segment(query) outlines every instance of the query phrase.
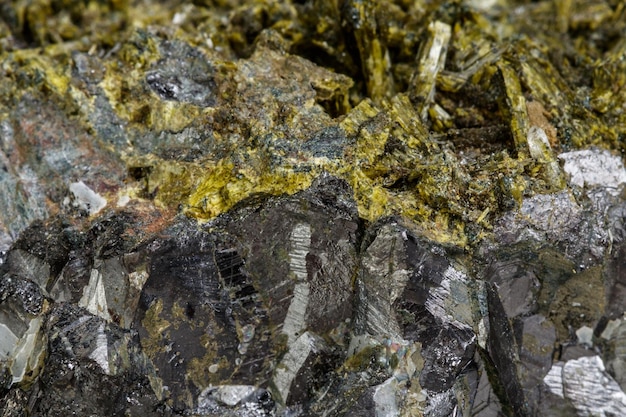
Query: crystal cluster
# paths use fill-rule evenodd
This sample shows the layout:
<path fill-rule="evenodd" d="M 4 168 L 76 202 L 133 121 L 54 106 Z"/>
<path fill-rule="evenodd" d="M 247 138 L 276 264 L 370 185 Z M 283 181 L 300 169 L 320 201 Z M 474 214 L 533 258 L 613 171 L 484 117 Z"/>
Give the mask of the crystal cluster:
<path fill-rule="evenodd" d="M 34 0 L 0 4 L 0 417 L 31 415 L 296 417 L 300 416 L 445 417 L 626 415 L 626 170 L 624 166 L 626 10 L 618 0 L 537 1 L 304 1 L 226 0 L 186 2 Z"/>

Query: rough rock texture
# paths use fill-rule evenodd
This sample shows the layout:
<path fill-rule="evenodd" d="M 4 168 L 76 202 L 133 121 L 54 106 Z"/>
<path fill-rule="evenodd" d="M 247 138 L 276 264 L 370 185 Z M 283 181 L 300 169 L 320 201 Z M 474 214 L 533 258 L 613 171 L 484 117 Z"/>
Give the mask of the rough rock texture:
<path fill-rule="evenodd" d="M 199 406 L 199 395 L 213 386 L 238 385 L 272 387 L 274 400 L 289 406 L 307 404 L 313 390 L 325 380 L 311 375 L 334 369 L 337 353 L 332 353 L 336 343 L 342 344 L 352 312 L 352 278 L 356 269 L 358 218 L 346 184 L 330 177 L 324 177 L 313 187 L 290 198 L 267 202 L 252 213 L 249 208 L 234 211 L 214 224 L 209 231 L 199 231 L 195 222 L 183 221 L 163 231 L 159 238 L 146 245 L 148 278 L 144 284 L 132 327 L 137 329 L 142 346 L 154 364 L 175 410 L 193 409 Z"/>
<path fill-rule="evenodd" d="M 30 0 L 0 3 L 0 417 L 25 416 L 448 417 L 626 416 L 626 171 L 623 161 L 626 115 L 626 9 L 619 0 L 534 1 L 313 1 L 225 0 L 185 2 Z"/>

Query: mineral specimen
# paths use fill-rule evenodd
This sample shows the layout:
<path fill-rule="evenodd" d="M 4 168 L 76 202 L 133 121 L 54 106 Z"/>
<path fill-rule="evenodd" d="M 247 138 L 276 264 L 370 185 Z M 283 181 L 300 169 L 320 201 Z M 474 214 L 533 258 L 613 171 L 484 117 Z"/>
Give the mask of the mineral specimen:
<path fill-rule="evenodd" d="M 626 134 L 626 8 L 619 0 L 474 1 L 332 0 L 98 1 L 24 0 L 0 5 L 0 416 L 335 416 L 384 417 L 626 415 L 626 173 L 623 157 Z"/>

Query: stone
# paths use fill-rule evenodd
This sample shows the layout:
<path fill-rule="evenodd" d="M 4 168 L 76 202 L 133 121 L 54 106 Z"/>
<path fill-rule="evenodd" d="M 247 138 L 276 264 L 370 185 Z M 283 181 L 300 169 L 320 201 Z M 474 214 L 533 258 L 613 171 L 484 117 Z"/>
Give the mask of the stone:
<path fill-rule="evenodd" d="M 619 187 L 626 182 L 626 169 L 621 158 L 613 155 L 609 152 L 598 149 L 589 149 L 560 154 L 559 157 L 564 163 L 563 169 L 569 176 L 569 183 L 574 186 L 591 188 L 600 186 L 606 189 L 610 193 L 614 195 L 619 194 Z"/>
<path fill-rule="evenodd" d="M 334 335 L 341 344 L 346 320 L 350 318 L 351 280 L 355 266 L 357 227 L 355 206 L 345 194 L 346 184 L 331 177 L 324 177 L 310 189 L 291 198 L 263 203 L 257 211 L 241 210 L 216 221 L 210 232 L 200 230 L 191 222 L 182 222 L 164 232 L 163 237 L 147 244 L 148 277 L 142 289 L 133 327 L 138 329 L 142 346 L 154 363 L 175 409 L 196 408 L 202 391 L 214 385 L 259 385 L 272 393 L 273 400 L 283 407 L 303 406 L 309 401 L 311 389 L 324 381 L 313 379 L 314 369 L 331 367 L 336 356 L 320 336 Z M 270 255 L 274 261 L 270 264 L 263 260 Z"/>
<path fill-rule="evenodd" d="M 41 366 L 40 362 L 45 354 L 45 339 L 40 329 L 42 325 L 42 314 L 45 307 L 45 300 L 38 285 L 26 279 L 17 277 L 7 273 L 2 278 L 0 285 L 0 316 L 2 320 L 0 327 L 0 334 L 2 338 L 2 349 L 0 353 L 0 363 L 4 373 L 11 376 L 11 382 L 5 385 L 6 388 L 23 381 L 29 381 L 37 376 Z"/>
<path fill-rule="evenodd" d="M 150 88 L 163 99 L 187 102 L 203 107 L 213 106 L 216 102 L 215 97 L 216 85 L 214 79 L 215 70 L 203 57 L 198 51 L 191 48 L 186 44 L 181 42 L 164 42 L 160 46 L 164 58 L 154 65 L 154 69 L 146 74 L 146 81 Z M 195 59 L 188 59 L 191 55 Z"/>
<path fill-rule="evenodd" d="M 590 356 L 568 361 L 563 364 L 555 364 L 554 370 L 551 369 L 550 374 L 554 376 L 546 382 L 551 392 L 571 402 L 579 415 L 597 414 L 603 416 L 623 414 L 626 410 L 626 396 L 615 381 L 605 370 L 602 360 L 597 356 Z M 593 398 L 593 402 L 588 401 Z"/>
<path fill-rule="evenodd" d="M 77 182 L 71 183 L 69 187 L 70 192 L 75 196 L 75 204 L 82 209 L 87 211 L 91 215 L 97 214 L 99 212 L 107 205 L 107 201 L 103 197 L 96 193 L 81 181 Z"/>
<path fill-rule="evenodd" d="M 199 399 L 199 405 L 195 412 L 196 414 L 206 416 L 258 417 L 271 416 L 274 408 L 274 404 L 269 393 L 265 390 L 253 386 L 239 385 L 228 385 L 208 388 L 202 393 Z"/>
<path fill-rule="evenodd" d="M 470 368 L 476 345 L 476 335 L 472 326 L 473 307 L 475 303 L 469 281 L 460 264 L 455 265 L 448 257 L 445 249 L 418 239 L 413 233 L 397 223 L 390 222 L 373 229 L 364 249 L 363 267 L 359 280 L 359 296 L 355 321 L 355 333 L 367 335 L 380 343 L 386 340 L 397 350 L 398 357 L 406 348 L 401 345 L 419 343 L 422 369 L 414 369 L 407 377 L 416 377 L 416 383 L 425 390 L 425 415 L 434 415 L 447 407 L 451 410 L 457 406 L 458 398 L 463 398 L 464 393 L 455 386 L 456 382 L 463 377 L 465 370 Z M 384 269 L 380 270 L 380 265 L 389 265 Z"/>
<path fill-rule="evenodd" d="M 91 314 L 85 310 L 69 304 L 60 304 L 51 311 L 45 324 L 48 337 L 47 355 L 44 370 L 37 384 L 40 394 L 32 408 L 34 412 L 48 415 L 72 413 L 83 415 L 124 415 L 140 413 L 147 415 L 160 415 L 159 408 L 163 408 L 163 404 L 158 394 L 158 384 L 154 369 L 139 347 L 136 337 L 132 333 Z"/>
<path fill-rule="evenodd" d="M 327 1 L 218 0 L 187 3 L 146 1 L 72 2 L 41 0 L 0 4 L 0 416 L 31 415 L 356 417 L 575 416 L 625 414 L 626 355 L 625 304 L 626 215 L 624 163 L 626 56 L 624 8 L 615 1 Z"/>

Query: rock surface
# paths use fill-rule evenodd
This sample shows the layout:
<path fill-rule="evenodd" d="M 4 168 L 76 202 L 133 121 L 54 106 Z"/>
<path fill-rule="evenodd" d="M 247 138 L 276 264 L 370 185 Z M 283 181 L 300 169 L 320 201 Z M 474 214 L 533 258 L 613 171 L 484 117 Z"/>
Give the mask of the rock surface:
<path fill-rule="evenodd" d="M 404 2 L 219 0 L 188 3 L 137 1 L 70 2 L 39 0 L 0 4 L 0 416 L 219 416 L 498 417 L 626 415 L 626 170 L 624 166 L 626 11 L 619 1 L 524 2 L 512 1 Z"/>

